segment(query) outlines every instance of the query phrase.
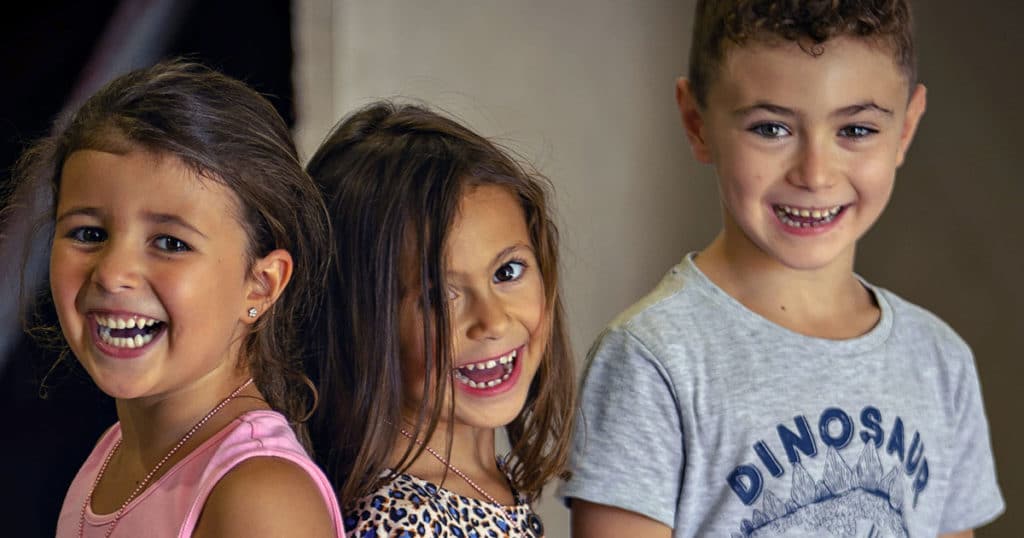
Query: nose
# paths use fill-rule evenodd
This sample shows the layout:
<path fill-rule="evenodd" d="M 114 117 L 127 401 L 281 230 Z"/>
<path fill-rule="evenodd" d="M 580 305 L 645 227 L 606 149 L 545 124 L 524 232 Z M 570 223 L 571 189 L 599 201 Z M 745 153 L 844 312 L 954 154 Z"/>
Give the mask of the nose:
<path fill-rule="evenodd" d="M 123 241 L 110 240 L 96 254 L 91 276 L 91 282 L 104 291 L 111 293 L 117 293 L 137 289 L 141 280 L 141 253 Z"/>
<path fill-rule="evenodd" d="M 507 306 L 501 298 L 493 292 L 473 296 L 469 313 L 471 318 L 467 335 L 471 340 L 497 340 L 503 337 L 510 325 L 511 321 Z"/>
<path fill-rule="evenodd" d="M 808 138 L 804 140 L 795 156 L 787 177 L 788 181 L 793 185 L 804 190 L 816 191 L 831 188 L 836 182 L 836 173 L 833 167 L 833 161 L 829 153 L 830 149 L 825 141 Z"/>

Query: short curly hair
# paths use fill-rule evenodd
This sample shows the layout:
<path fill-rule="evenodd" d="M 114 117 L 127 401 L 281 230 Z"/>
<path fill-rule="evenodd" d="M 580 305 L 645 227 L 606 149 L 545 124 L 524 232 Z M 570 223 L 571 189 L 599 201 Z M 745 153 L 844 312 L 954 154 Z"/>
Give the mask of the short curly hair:
<path fill-rule="evenodd" d="M 889 47 L 896 63 L 904 72 L 911 87 L 916 80 L 916 60 L 913 41 L 911 8 L 908 0 L 698 0 L 694 19 L 688 77 L 698 105 L 705 106 L 709 89 L 729 47 L 755 40 L 762 42 L 775 40 L 796 41 L 808 54 L 819 55 L 823 50 L 819 45 L 837 36 L 851 36 L 876 41 Z"/>

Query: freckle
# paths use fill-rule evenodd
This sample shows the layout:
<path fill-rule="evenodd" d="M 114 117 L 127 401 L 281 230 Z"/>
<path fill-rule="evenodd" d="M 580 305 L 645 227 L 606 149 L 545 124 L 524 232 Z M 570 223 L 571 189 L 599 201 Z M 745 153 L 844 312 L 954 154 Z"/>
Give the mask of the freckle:
<path fill-rule="evenodd" d="M 779 307 L 782 309 L 780 310 L 785 311 L 786 309 L 787 308 L 783 305 Z"/>

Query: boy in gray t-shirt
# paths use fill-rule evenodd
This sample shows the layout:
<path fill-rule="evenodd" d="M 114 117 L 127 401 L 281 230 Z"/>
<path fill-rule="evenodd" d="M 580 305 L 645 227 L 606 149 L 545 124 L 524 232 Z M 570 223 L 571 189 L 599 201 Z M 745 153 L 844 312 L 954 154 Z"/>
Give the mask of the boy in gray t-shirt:
<path fill-rule="evenodd" d="M 696 159 L 716 167 L 725 222 L 719 236 L 701 252 L 686 256 L 651 293 L 613 322 L 591 350 L 581 398 L 582 414 L 574 442 L 572 477 L 560 492 L 571 504 L 575 538 L 719 536 L 734 537 L 908 537 L 967 536 L 1002 512 L 1004 505 L 996 480 L 986 420 L 971 351 L 955 332 L 932 314 L 858 278 L 853 272 L 855 245 L 882 212 L 925 105 L 925 88 L 916 83 L 908 2 L 710 0 L 698 2 L 688 79 L 679 80 L 676 99 Z"/>

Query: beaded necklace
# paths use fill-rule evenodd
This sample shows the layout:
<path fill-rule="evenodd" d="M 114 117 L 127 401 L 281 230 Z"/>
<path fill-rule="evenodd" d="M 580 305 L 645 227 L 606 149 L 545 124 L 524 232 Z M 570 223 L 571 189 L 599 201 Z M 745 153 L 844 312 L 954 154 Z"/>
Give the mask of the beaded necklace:
<path fill-rule="evenodd" d="M 173 455 L 206 423 L 253 382 L 253 378 L 249 378 L 196 423 L 141 481 L 122 504 L 115 514 L 114 518 L 105 534 L 105 538 L 109 538 L 123 515 L 126 508 L 146 487 L 152 478 Z M 94 492 L 105 472 L 113 456 L 121 445 L 121 439 L 118 439 L 107 455 L 82 506 L 78 530 L 78 538 L 83 538 L 84 534 L 85 517 L 87 508 L 91 503 Z"/>
<path fill-rule="evenodd" d="M 412 440 L 417 444 L 422 446 L 434 457 L 470 485 L 474 489 L 487 499 L 490 503 L 500 506 L 502 505 L 492 496 L 479 486 L 463 472 L 454 466 L 431 447 L 416 439 L 403 428 L 398 430 L 406 437 Z"/>

